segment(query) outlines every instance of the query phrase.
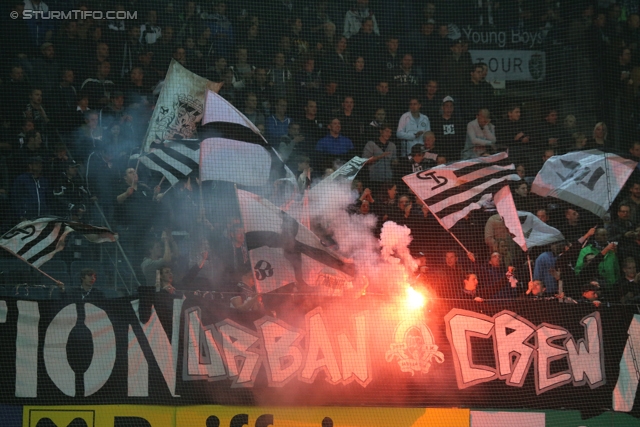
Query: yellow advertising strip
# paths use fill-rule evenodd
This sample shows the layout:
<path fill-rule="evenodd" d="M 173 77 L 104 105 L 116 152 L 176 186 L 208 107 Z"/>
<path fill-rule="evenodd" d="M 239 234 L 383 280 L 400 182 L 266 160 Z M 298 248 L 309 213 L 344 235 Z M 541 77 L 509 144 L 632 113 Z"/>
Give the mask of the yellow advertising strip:
<path fill-rule="evenodd" d="M 310 407 L 306 408 L 264 407 L 235 407 L 210 405 L 177 408 L 176 426 L 201 426 L 216 425 L 213 418 L 208 425 L 206 420 L 212 417 L 217 417 L 220 426 L 230 426 L 233 419 L 237 422 L 245 415 L 249 416 L 247 426 L 254 427 L 265 427 L 270 424 L 265 424 L 273 416 L 273 427 L 385 427 L 389 426 L 416 427 L 468 427 L 470 413 L 469 409 L 440 409 L 406 408 L 350 407 Z"/>
<path fill-rule="evenodd" d="M 82 419 L 88 427 L 141 426 L 159 427 L 230 426 L 266 427 L 270 425 L 277 427 L 384 427 L 391 425 L 401 427 L 469 427 L 470 411 L 465 409 L 384 408 L 364 407 L 311 407 L 307 408 L 265 407 L 240 407 L 209 405 L 205 406 L 170 407 L 162 406 L 109 405 L 102 406 L 25 406 L 23 414 L 23 427 L 36 427 L 41 420 L 48 418 L 58 427 L 66 427 L 77 418 Z"/>
<path fill-rule="evenodd" d="M 74 420 L 79 418 L 85 421 L 87 427 L 141 426 L 164 427 L 171 427 L 175 426 L 176 407 L 160 406 L 113 405 L 101 405 L 97 406 L 24 406 L 23 411 L 23 427 L 35 427 L 41 420 L 48 418 L 58 427 L 66 427 Z M 51 426 L 51 424 L 43 422 L 41 425 Z"/>

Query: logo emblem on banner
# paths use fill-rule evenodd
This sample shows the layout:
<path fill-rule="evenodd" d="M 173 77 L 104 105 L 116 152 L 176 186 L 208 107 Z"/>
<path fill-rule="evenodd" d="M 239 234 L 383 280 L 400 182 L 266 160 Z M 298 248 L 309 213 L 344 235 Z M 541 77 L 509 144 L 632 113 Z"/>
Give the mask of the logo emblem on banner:
<path fill-rule="evenodd" d="M 437 175 L 435 171 L 430 171 L 428 172 L 421 172 L 417 174 L 417 178 L 423 180 L 433 180 L 436 185 L 431 188 L 432 191 L 441 187 L 447 184 L 448 180 L 446 177 Z"/>
<path fill-rule="evenodd" d="M 272 265 L 268 262 L 264 260 L 259 260 L 256 264 L 254 268 L 256 275 L 257 280 L 261 281 L 273 276 L 274 272 Z"/>
<path fill-rule="evenodd" d="M 544 74 L 545 63 L 541 54 L 535 54 L 531 56 L 528 66 L 531 77 L 535 80 L 539 80 Z"/>
<path fill-rule="evenodd" d="M 389 362 L 396 360 L 402 372 L 409 372 L 414 376 L 416 372 L 427 374 L 434 362 L 440 363 L 444 363 L 444 356 L 442 352 L 438 351 L 438 346 L 435 344 L 433 334 L 425 323 L 420 321 L 411 320 L 401 322 L 396 329 L 394 336 L 394 342 L 390 344 L 390 349 L 386 352 L 385 359 Z"/>

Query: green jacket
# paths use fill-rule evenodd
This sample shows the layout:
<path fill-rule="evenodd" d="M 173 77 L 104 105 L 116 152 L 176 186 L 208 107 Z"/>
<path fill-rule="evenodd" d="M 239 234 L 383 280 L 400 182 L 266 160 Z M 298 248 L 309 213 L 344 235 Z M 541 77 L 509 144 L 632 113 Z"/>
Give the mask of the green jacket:
<path fill-rule="evenodd" d="M 599 264 L 598 269 L 599 274 L 605 279 L 605 285 L 612 286 L 618 282 L 621 276 L 619 262 L 616 253 L 613 251 L 609 251 L 604 257 L 603 261 Z M 591 243 L 581 250 L 577 261 L 575 270 L 576 274 L 580 273 L 584 265 L 584 258 L 590 254 L 596 255 L 601 252 L 601 249 L 596 248 Z"/>

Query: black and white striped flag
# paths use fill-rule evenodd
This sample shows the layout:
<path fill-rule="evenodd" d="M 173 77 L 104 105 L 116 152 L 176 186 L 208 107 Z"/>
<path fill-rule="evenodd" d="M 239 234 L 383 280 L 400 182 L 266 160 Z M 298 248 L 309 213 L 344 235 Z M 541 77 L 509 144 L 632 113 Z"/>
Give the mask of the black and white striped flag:
<path fill-rule="evenodd" d="M 58 218 L 41 218 L 35 220 L 23 221 L 0 237 L 0 246 L 35 267 L 39 267 L 49 260 L 58 252 L 64 249 L 66 236 L 71 232 L 77 232 L 83 235 L 91 242 L 98 243 L 116 240 L 118 235 L 106 228 L 75 222 L 64 221 Z"/>
<path fill-rule="evenodd" d="M 403 180 L 416 195 L 423 200 L 429 209 L 440 221 L 445 228 L 449 229 L 473 210 L 479 209 L 486 203 L 491 201 L 494 195 L 511 181 L 517 181 L 521 178 L 516 174 L 514 165 L 508 159 L 507 153 L 503 152 L 491 156 L 461 161 L 447 165 L 442 165 L 403 177 Z"/>
<path fill-rule="evenodd" d="M 139 162 L 151 169 L 159 172 L 173 185 L 182 180 L 186 179 L 194 170 L 198 170 L 200 151 L 199 141 L 195 140 L 183 140 L 179 142 L 175 141 L 166 141 L 162 144 L 156 145 L 152 148 L 150 152 L 140 155 L 137 154 L 130 157 L 132 160 L 139 159 Z"/>
<path fill-rule="evenodd" d="M 204 181 L 209 180 L 216 180 L 227 181 L 249 186 L 261 186 L 268 183 L 273 168 L 278 178 L 290 179 L 295 185 L 295 176 L 284 164 L 276 151 L 269 145 L 256 126 L 231 104 L 215 92 L 208 91 L 205 103 L 205 111 L 202 121 L 203 125 L 200 158 L 200 179 Z"/>

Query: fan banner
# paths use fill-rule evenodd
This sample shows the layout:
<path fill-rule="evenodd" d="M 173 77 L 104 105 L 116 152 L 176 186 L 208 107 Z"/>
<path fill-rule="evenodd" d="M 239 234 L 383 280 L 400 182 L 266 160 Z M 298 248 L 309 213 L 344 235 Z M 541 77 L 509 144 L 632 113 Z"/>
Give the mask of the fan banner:
<path fill-rule="evenodd" d="M 637 165 L 635 161 L 623 158 L 617 155 L 596 150 L 571 152 L 561 156 L 554 156 L 544 163 L 543 167 L 536 177 L 531 188 L 532 192 L 544 197 L 551 196 L 569 202 L 592 212 L 600 217 L 604 216 L 610 207 L 612 202 L 618 194 Z"/>
<path fill-rule="evenodd" d="M 253 406 L 261 402 L 281 406 L 359 406 L 450 407 L 455 400 L 457 407 L 551 410 L 563 408 L 581 411 L 584 417 L 597 416 L 607 406 L 636 416 L 640 413 L 634 404 L 638 383 L 632 356 L 633 347 L 640 349 L 640 317 L 632 306 L 625 309 L 587 304 L 562 304 L 557 301 L 499 301 L 428 301 L 425 307 L 411 310 L 400 297 L 364 296 L 358 299 L 342 298 L 324 302 L 311 309 L 293 296 L 263 300 L 263 308 L 241 313 L 217 294 L 171 298 L 159 292 L 139 300 L 119 299 L 96 303 L 65 304 L 60 301 L 31 301 L 6 298 L 0 302 L 0 336 L 7 350 L 0 354 L 3 366 L 0 396 L 3 404 L 40 405 L 90 405 L 94 404 L 183 405 L 215 404 Z"/>

